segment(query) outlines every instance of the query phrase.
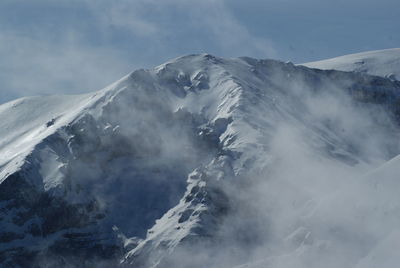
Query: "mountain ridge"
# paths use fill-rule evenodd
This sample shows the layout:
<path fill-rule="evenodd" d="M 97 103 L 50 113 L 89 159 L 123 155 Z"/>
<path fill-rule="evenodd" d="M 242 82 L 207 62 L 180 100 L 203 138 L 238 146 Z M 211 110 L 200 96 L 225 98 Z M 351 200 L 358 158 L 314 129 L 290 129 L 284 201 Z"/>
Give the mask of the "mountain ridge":
<path fill-rule="evenodd" d="M 391 48 L 393 49 L 376 50 L 341 56 L 325 60 L 318 61 L 301 64 L 302 65 L 313 68 L 326 69 L 332 69 L 346 71 L 353 71 L 366 73 L 368 74 L 381 76 L 396 80 L 400 79 L 400 48 Z"/>
<path fill-rule="evenodd" d="M 30 104 L 34 99 L 17 100 L 0 106 L 0 117 L 7 117 L 3 111 L 21 109 L 21 114 L 45 114 L 36 121 L 33 127 L 28 124 L 12 137 L 24 150 L 8 143 L 25 160 L 22 166 L 15 165 L 15 153 L 2 165 L 1 200 L 1 262 L 12 267 L 24 267 L 31 261 L 41 268 L 51 262 L 54 267 L 116 265 L 140 267 L 186 267 L 190 263 L 195 267 L 232 267 L 251 257 L 265 243 L 262 222 L 269 219 L 263 214 L 259 220 L 243 207 L 254 206 L 250 196 L 240 193 L 240 188 L 256 191 L 253 186 L 271 183 L 270 187 L 289 194 L 293 187 L 301 194 L 289 200 L 304 206 L 312 198 L 338 187 L 331 177 L 314 181 L 325 168 L 345 178 L 362 174 L 367 166 L 379 164 L 398 154 L 397 129 L 391 119 L 396 120 L 400 82 L 365 74 L 318 70 L 272 60 L 259 60 L 251 58 L 224 59 L 207 54 L 180 57 L 148 70 L 136 70 L 100 92 L 74 97 L 62 104 L 53 103 L 55 111 L 39 103 Z M 207 244 L 213 250 L 230 244 L 241 245 L 226 257 L 220 249 L 208 260 L 200 255 L 192 260 L 182 258 Z M 297 161 L 307 167 L 313 162 L 317 169 L 281 172 L 274 167 L 293 166 Z M 302 184 L 290 180 L 295 175 L 300 175 Z M 238 221 L 244 214 L 249 218 L 249 223 Z M 280 241 L 280 230 L 271 241 Z M 253 230 L 237 233 L 250 227 L 258 226 Z M 43 103 L 58 97 L 47 97 Z M 36 143 L 25 146 L 25 140 Z M 268 197 L 265 203 L 276 202 Z M 262 208 L 254 207 L 255 211 L 262 212 Z M 277 214 L 277 209 L 267 208 Z"/>

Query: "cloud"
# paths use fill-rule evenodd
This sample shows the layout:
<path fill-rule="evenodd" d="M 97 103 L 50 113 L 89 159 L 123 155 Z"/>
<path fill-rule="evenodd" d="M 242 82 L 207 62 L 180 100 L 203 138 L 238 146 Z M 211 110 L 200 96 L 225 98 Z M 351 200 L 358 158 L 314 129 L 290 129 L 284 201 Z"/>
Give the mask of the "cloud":
<path fill-rule="evenodd" d="M 97 1 L 87 0 L 82 2 L 74 1 L 60 1 L 57 5 L 48 1 L 38 1 L 27 6 L 21 2 L 5 2 L 1 20 L 3 27 L 0 33 L 0 54 L 3 60 L 0 66 L 0 102 L 27 95 L 62 93 L 76 93 L 99 89 L 137 68 L 153 66 L 180 55 L 205 52 L 228 57 L 247 55 L 257 57 L 271 57 L 276 55 L 270 40 L 253 36 L 232 14 L 224 1 L 217 0 L 195 1 L 167 0 L 162 2 L 150 0 L 124 1 Z M 16 17 L 20 18 L 17 22 Z"/>
<path fill-rule="evenodd" d="M 110 28 L 119 28 L 128 34 L 132 34 L 141 37 L 153 37 L 160 34 L 160 24 L 156 21 L 150 21 L 147 17 L 149 12 L 152 12 L 147 8 L 147 5 L 153 5 L 154 3 L 143 1 L 111 1 L 113 2 L 105 1 L 95 1 L 89 0 L 85 2 L 95 16 L 97 21 L 102 23 L 101 27 L 106 30 L 110 30 Z"/>
<path fill-rule="evenodd" d="M 230 56 L 239 54 L 242 55 L 258 57 L 273 57 L 277 55 L 275 50 L 271 41 L 264 38 L 253 36 L 246 27 L 237 20 L 226 5 L 224 1 L 216 1 L 211 0 L 207 1 L 203 1 L 201 5 L 196 5 L 196 12 L 193 14 L 196 22 L 201 22 L 206 29 L 206 31 L 210 33 L 220 49 L 222 51 Z M 191 1 L 191 4 L 194 5 L 195 1 Z M 207 17 L 203 15 L 207 13 Z"/>
<path fill-rule="evenodd" d="M 183 53 L 208 52 L 217 54 L 221 56 L 234 56 L 243 55 L 263 57 L 277 55 L 270 40 L 254 36 L 250 32 L 234 15 L 223 0 L 214 0 L 196 1 L 192 0 L 184 1 L 180 0 L 150 1 L 139 0 L 135 1 L 123 1 L 100 2 L 86 1 L 102 23 L 102 27 L 106 28 L 110 26 L 119 27 L 129 35 L 137 36 L 146 40 L 146 45 L 149 51 L 163 51 L 180 55 L 180 49 Z"/>
<path fill-rule="evenodd" d="M 126 64 L 118 60 L 118 53 L 109 49 L 96 48 L 83 46 L 76 41 L 73 35 L 65 38 L 61 45 L 54 44 L 48 40 L 37 40 L 33 38 L 10 34 L 0 34 L 0 54 L 5 63 L 1 67 L 0 81 L 3 98 L 16 97 L 26 95 L 64 93 L 69 94 L 97 90 L 123 75 L 127 68 Z"/>
<path fill-rule="evenodd" d="M 61 0 L 56 2 L 47 0 L 26 1 L 18 0 L 13 1 L 5 0 L 0 2 L 0 33 L 1 37 L 0 54 L 2 58 L 0 80 L 0 103 L 18 96 L 35 94 L 83 92 L 89 88 L 98 89 L 136 68 L 153 66 L 181 55 L 197 53 L 209 53 L 224 57 L 249 56 L 260 58 L 290 59 L 299 62 L 305 62 L 358 51 L 386 48 L 396 46 L 398 37 L 395 33 L 398 17 L 395 11 L 399 4 L 395 0 L 375 1 L 368 1 L 360 5 L 361 0 L 347 1 L 345 10 L 341 3 L 324 3 L 312 0 L 298 2 L 291 0 L 280 1 L 272 0 L 265 1 L 211 0 L 196 1 L 192 0 L 118 0 L 114 1 L 98 0 L 71 1 Z M 104 69 L 100 65 L 107 65 L 107 70 L 100 78 L 97 74 Z M 17 73 L 24 73 L 25 77 L 18 77 Z M 340 24 L 333 18 L 341 17 Z M 80 72 L 80 68 L 88 68 Z M 374 18 L 374 23 L 369 22 Z"/>

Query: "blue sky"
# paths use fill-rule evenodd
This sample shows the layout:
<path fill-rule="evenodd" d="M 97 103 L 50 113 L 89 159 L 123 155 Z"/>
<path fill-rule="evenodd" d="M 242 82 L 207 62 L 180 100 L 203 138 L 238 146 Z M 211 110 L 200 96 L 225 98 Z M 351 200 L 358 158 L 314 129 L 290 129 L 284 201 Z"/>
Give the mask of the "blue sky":
<path fill-rule="evenodd" d="M 23 0 L 1 0 L 0 8 L 0 103 L 22 96 L 65 93 L 70 94 L 98 90 L 136 68 L 148 68 L 180 55 L 205 52 L 225 57 L 250 56 L 260 58 L 272 58 L 299 63 L 363 51 L 396 47 L 400 47 L 400 0 L 394 0 L 198 0 Z"/>

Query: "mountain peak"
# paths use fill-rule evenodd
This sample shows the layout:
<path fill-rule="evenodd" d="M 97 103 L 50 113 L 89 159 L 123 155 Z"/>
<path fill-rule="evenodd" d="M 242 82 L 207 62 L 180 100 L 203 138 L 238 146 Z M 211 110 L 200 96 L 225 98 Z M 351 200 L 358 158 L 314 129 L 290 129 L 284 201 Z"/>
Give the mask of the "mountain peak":
<path fill-rule="evenodd" d="M 318 215 L 324 215 L 325 202 L 335 208 L 339 207 L 333 200 L 337 193 L 351 204 L 355 188 L 371 197 L 375 182 L 357 180 L 366 171 L 399 153 L 397 125 L 400 112 L 398 107 L 400 82 L 356 72 L 324 71 L 272 60 L 262 60 L 246 57 L 227 59 L 205 54 L 178 57 L 152 69 L 141 69 L 131 73 L 103 90 L 85 95 L 36 97 L 20 99 L 0 106 L 0 214 L 1 262 L 13 266 L 29 263 L 42 267 L 53 261 L 59 266 L 82 267 L 82 262 L 92 266 L 173 267 L 230 267 L 259 258 L 254 252 L 263 252 L 273 259 L 277 255 L 307 263 L 307 256 L 298 253 L 314 254 L 320 250 L 327 255 L 341 248 L 356 248 L 353 242 L 347 244 L 346 220 L 331 221 L 322 224 Z M 366 255 L 378 243 L 370 230 L 360 230 L 355 236 L 371 238 L 354 259 Z M 368 213 L 372 206 L 361 196 L 361 204 Z M 393 217 L 387 229 L 397 227 L 398 219 Z M 386 180 L 378 188 L 386 187 L 394 181 Z M 352 216 L 355 208 L 349 207 L 347 213 Z M 180 256 L 196 256 L 189 260 Z M 346 259 L 348 265 L 356 260 Z M 360 219 L 369 216 L 361 213 Z M 373 222 L 379 217 L 370 216 Z"/>

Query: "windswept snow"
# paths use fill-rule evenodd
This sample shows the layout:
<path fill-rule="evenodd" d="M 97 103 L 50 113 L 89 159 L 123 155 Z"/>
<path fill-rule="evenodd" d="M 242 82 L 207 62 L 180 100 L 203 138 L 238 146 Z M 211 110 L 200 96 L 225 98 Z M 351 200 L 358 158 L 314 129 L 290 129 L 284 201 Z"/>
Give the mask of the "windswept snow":
<path fill-rule="evenodd" d="M 223 59 L 208 54 L 182 56 L 149 70 L 137 70 L 99 92 L 74 96 L 49 96 L 24 98 L 0 106 L 0 264 L 26 267 L 27 263 L 45 267 L 50 263 L 55 267 L 369 267 L 386 263 L 381 259 L 396 259 L 387 249 L 398 243 L 399 201 L 397 197 L 398 155 L 400 151 L 398 126 L 400 111 L 400 82 L 387 78 L 367 75 L 394 70 L 397 62 L 390 57 L 400 52 L 397 49 L 346 56 L 344 59 L 328 61 L 318 66 L 330 69 L 329 62 L 339 62 L 346 71 L 361 71 L 365 73 L 326 71 L 276 61 L 248 58 Z M 362 58 L 368 70 L 352 69 L 354 62 Z"/>
<path fill-rule="evenodd" d="M 395 79 L 400 80 L 400 48 L 392 48 L 394 49 L 379 50 L 347 55 L 325 60 L 301 64 L 311 68 L 315 68 L 327 70 L 331 69 L 345 71 L 353 71 L 386 77 L 390 79 Z"/>
<path fill-rule="evenodd" d="M 0 181 L 4 180 L 6 176 L 16 171 L 23 163 L 26 156 L 31 152 L 35 145 L 43 139 L 56 131 L 59 127 L 67 124 L 80 114 L 83 109 L 95 101 L 95 94 L 87 94 L 89 95 L 65 96 L 33 97 L 22 98 L 5 104 L 0 106 L 0 116 L 2 119 L 0 122 L 0 134 L 1 138 L 0 149 L 0 165 L 1 169 L 0 176 Z"/>
<path fill-rule="evenodd" d="M 45 138 L 56 132 L 59 128 L 67 125 L 90 109 L 94 113 L 96 105 L 99 100 L 106 101 L 106 95 L 111 93 L 120 82 L 125 80 L 123 78 L 104 89 L 94 93 L 79 95 L 44 96 L 40 97 L 27 97 L 19 99 L 0 105 L 0 138 L 0 183 L 9 175 L 18 170 L 24 162 L 25 157 L 33 150 L 33 148 Z"/>

